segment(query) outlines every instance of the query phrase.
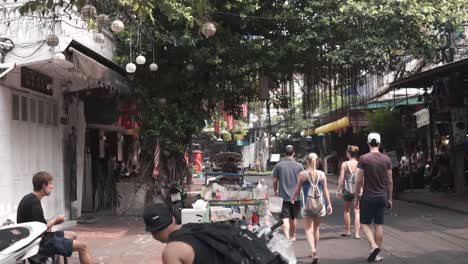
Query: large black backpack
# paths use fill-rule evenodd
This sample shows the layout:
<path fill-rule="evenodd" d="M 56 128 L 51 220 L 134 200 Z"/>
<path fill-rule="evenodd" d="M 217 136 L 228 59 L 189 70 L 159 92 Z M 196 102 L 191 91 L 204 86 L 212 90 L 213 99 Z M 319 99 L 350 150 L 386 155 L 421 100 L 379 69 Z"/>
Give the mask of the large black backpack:
<path fill-rule="evenodd" d="M 224 257 L 220 263 L 251 264 L 282 264 L 287 263 L 277 254 L 271 252 L 266 245 L 266 241 L 257 237 L 254 233 L 229 224 L 221 223 L 211 223 L 207 224 L 186 224 L 179 230 L 170 235 L 169 242 L 183 240 L 186 236 L 195 238 L 211 248 L 219 254 L 216 255 Z"/>

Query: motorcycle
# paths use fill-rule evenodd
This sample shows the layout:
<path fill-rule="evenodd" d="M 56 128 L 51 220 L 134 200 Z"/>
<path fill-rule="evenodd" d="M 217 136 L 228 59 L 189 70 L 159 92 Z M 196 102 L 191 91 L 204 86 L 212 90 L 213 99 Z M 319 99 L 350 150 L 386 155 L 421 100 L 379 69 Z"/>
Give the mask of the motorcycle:
<path fill-rule="evenodd" d="M 270 227 L 269 225 L 264 225 L 253 232 L 260 238 L 265 239 L 268 248 L 274 253 L 278 253 L 285 262 L 289 264 L 296 264 L 297 260 L 295 254 L 292 241 L 286 238 L 285 236 L 278 232 L 274 232 L 283 224 L 283 220 L 280 219 L 277 223 Z"/>
<path fill-rule="evenodd" d="M 15 264 L 37 255 L 42 236 L 46 231 L 48 227 L 44 224 L 39 222 L 31 222 L 19 224 L 13 224 L 10 222 L 6 222 L 4 226 L 0 227 L 0 264 Z"/>
<path fill-rule="evenodd" d="M 181 225 L 181 211 L 184 207 L 184 203 L 187 195 L 182 183 L 182 181 L 178 181 L 170 187 L 170 191 L 172 206 L 172 211 L 177 223 Z"/>

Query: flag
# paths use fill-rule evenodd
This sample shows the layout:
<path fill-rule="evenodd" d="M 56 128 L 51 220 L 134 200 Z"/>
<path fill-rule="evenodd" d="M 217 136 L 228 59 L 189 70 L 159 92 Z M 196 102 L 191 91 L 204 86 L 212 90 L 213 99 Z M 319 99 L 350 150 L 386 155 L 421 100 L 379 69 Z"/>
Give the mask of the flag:
<path fill-rule="evenodd" d="M 155 150 L 154 155 L 154 164 L 153 177 L 159 177 L 160 173 L 159 167 L 160 159 L 160 149 L 159 138 L 157 141 Z"/>

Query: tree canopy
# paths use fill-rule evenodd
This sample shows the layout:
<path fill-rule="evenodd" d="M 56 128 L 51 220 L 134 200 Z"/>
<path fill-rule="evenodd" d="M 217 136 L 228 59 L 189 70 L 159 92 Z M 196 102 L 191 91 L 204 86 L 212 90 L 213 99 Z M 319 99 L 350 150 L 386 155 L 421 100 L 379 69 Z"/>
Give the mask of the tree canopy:
<path fill-rule="evenodd" d="M 94 4 L 100 12 L 125 21 L 126 31 L 117 35 L 118 47 L 116 61 L 124 65 L 129 62 L 129 37 L 137 48 L 135 36 L 141 31 L 142 53 L 151 58 L 153 42 L 155 58 L 160 70 L 152 72 L 146 67 L 139 67 L 134 77 L 140 119 L 144 120 L 143 135 L 151 150 L 156 138 L 162 139 L 164 156 L 181 160 L 192 135 L 204 127 L 212 112 L 223 102 L 224 110 L 235 115 L 240 114 L 240 104 L 258 99 L 260 76 L 269 76 L 268 90 L 279 89 L 281 83 L 290 79 L 293 73 L 303 73 L 306 77 L 304 88 L 306 111 L 313 111 L 321 100 L 338 96 L 330 90 L 341 82 L 352 83 L 365 73 L 383 73 L 387 71 L 402 69 L 411 57 L 430 63 L 452 60 L 453 54 L 453 40 L 459 26 L 466 21 L 467 0 L 326 0 L 228 0 L 224 1 L 204 0 L 118 0 L 90 1 L 78 0 L 62 1 L 37 0 L 28 2 L 22 9 L 23 13 L 59 8 L 72 8 L 66 2 L 81 8 L 87 3 Z M 199 32 L 205 22 L 213 22 L 217 28 L 216 34 L 208 39 Z"/>

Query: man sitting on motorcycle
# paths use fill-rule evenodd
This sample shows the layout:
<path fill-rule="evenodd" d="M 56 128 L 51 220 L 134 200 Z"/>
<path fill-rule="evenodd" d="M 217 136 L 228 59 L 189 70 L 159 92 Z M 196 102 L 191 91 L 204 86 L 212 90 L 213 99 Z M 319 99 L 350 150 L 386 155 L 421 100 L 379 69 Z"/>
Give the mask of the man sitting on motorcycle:
<path fill-rule="evenodd" d="M 48 172 L 38 172 L 33 177 L 32 181 L 34 189 L 32 193 L 25 195 L 22 199 L 17 210 L 17 223 L 21 223 L 37 221 L 46 224 L 48 229 L 42 239 L 39 254 L 46 256 L 60 255 L 70 257 L 73 251 L 77 251 L 79 253 L 80 263 L 87 264 L 91 264 L 91 256 L 86 243 L 76 240 L 76 233 L 67 231 L 66 232 L 62 231 L 51 232 L 51 228 L 55 225 L 62 223 L 64 220 L 64 215 L 59 215 L 48 221 L 45 219 L 41 203 L 41 199 L 50 195 L 54 187 L 53 182 L 53 178 Z"/>

